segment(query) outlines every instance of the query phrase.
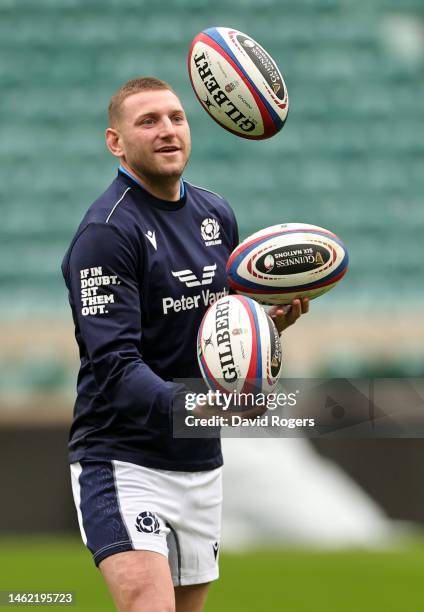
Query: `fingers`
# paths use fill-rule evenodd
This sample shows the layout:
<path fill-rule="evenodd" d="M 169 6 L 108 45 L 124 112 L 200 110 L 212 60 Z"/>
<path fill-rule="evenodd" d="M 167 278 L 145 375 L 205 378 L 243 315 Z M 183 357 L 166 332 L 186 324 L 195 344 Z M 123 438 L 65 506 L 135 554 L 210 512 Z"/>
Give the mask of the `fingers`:
<path fill-rule="evenodd" d="M 296 298 L 288 305 L 278 305 L 274 306 L 269 310 L 269 314 L 273 320 L 280 334 L 288 327 L 294 324 L 302 314 L 306 314 L 309 310 L 309 298 Z"/>
<path fill-rule="evenodd" d="M 268 315 L 272 318 L 274 318 L 276 316 L 281 316 L 282 313 L 283 315 L 283 308 L 285 308 L 281 305 L 274 305 L 270 307 L 268 311 Z"/>
<path fill-rule="evenodd" d="M 283 330 L 292 325 L 296 322 L 301 315 L 301 304 L 299 299 L 292 300 L 291 309 L 284 319 Z"/>
<path fill-rule="evenodd" d="M 287 319 L 291 321 L 293 323 L 301 316 L 302 312 L 302 305 L 301 300 L 296 298 L 296 299 L 292 300 L 291 306 L 292 306 L 290 313 L 287 315 Z"/>
<path fill-rule="evenodd" d="M 300 304 L 300 313 L 303 314 L 309 312 L 309 298 L 295 298 L 290 304 L 280 305 L 274 305 L 269 309 L 268 313 L 271 317 L 280 316 L 284 316 L 290 313 L 294 305 L 296 306 Z"/>
<path fill-rule="evenodd" d="M 297 298 L 293 300 L 291 305 L 292 307 L 291 313 L 293 313 L 293 322 L 297 320 L 301 315 L 309 312 L 309 298 Z"/>
<path fill-rule="evenodd" d="M 302 314 L 305 314 L 309 312 L 309 299 L 307 298 L 302 298 L 301 301 L 301 306 Z"/>
<path fill-rule="evenodd" d="M 306 314 L 309 310 L 309 298 L 295 298 L 291 303 L 291 311 L 287 314 L 287 318 L 293 320 L 293 322 L 297 320 L 302 314 Z"/>
<path fill-rule="evenodd" d="M 284 320 L 291 311 L 292 307 L 291 303 L 286 305 L 275 305 L 270 308 L 268 312 L 268 314 L 274 321 L 280 321 Z"/>

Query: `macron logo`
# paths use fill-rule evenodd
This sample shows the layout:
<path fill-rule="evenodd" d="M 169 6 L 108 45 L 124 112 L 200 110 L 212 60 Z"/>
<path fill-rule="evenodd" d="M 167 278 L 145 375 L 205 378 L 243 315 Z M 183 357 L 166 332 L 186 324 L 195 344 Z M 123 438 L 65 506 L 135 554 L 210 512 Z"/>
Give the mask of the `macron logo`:
<path fill-rule="evenodd" d="M 172 275 L 177 278 L 188 287 L 192 287 L 211 284 L 214 276 L 217 265 L 216 264 L 203 267 L 202 279 L 199 281 L 195 274 L 192 271 L 188 269 L 176 272 L 172 271 Z"/>
<path fill-rule="evenodd" d="M 157 249 L 157 245 L 156 241 L 155 232 L 150 230 L 145 234 L 145 235 L 154 248 L 156 251 Z"/>

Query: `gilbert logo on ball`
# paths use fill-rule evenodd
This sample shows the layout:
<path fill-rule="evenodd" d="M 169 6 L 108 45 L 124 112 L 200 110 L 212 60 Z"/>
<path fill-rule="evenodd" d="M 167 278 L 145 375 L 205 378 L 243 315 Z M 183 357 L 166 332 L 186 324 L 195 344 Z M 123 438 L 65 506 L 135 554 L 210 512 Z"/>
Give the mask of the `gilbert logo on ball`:
<path fill-rule="evenodd" d="M 337 284 L 346 273 L 348 265 L 348 251 L 338 236 L 319 226 L 297 223 L 287 223 L 266 228 L 246 238 L 231 254 L 226 266 L 229 286 L 238 293 L 249 296 L 262 303 L 269 304 L 288 304 L 295 298 L 302 297 L 315 298 L 328 291 Z"/>
<path fill-rule="evenodd" d="M 204 315 L 198 334 L 197 343 L 198 359 L 203 378 L 210 389 L 230 393 L 271 392 L 277 384 L 281 372 L 282 354 L 279 335 L 274 323 L 258 302 L 246 297 L 234 295 L 228 295 L 215 302 Z"/>
<path fill-rule="evenodd" d="M 198 34 L 193 40 L 188 57 L 188 67 L 190 79 L 196 95 L 203 107 L 214 120 L 227 130 L 240 137 L 259 140 L 269 138 L 282 129 L 287 118 L 289 103 L 287 89 L 283 78 L 275 62 L 267 52 L 251 37 L 236 30 L 226 27 L 211 27 Z"/>

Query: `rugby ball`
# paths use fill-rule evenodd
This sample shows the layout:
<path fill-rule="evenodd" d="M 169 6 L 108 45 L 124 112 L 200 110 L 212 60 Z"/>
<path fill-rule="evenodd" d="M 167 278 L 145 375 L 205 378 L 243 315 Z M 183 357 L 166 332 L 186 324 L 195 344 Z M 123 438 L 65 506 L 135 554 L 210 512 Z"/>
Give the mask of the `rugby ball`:
<path fill-rule="evenodd" d="M 188 57 L 188 67 L 190 79 L 195 93 L 202 106 L 215 121 L 227 130 L 240 137 L 257 140 L 269 138 L 282 129 L 287 118 L 289 103 L 287 89 L 283 78 L 276 64 L 269 54 L 251 37 L 237 30 L 226 27 L 211 27 L 200 32 L 192 42 Z"/>
<path fill-rule="evenodd" d="M 228 295 L 219 299 L 208 309 L 203 318 L 198 332 L 197 343 L 198 361 L 203 378 L 210 389 L 215 391 L 219 390 L 225 393 L 271 392 L 277 384 L 281 372 L 282 356 L 279 334 L 272 320 L 257 302 L 247 297 L 236 295 Z"/>
<path fill-rule="evenodd" d="M 266 228 L 246 238 L 231 254 L 226 267 L 229 286 L 238 293 L 249 296 L 262 303 L 269 304 L 288 304 L 295 298 L 306 297 L 313 299 L 319 297 L 337 284 L 346 273 L 348 265 L 348 252 L 341 240 L 333 233 L 321 227 L 299 223 L 287 223 Z"/>

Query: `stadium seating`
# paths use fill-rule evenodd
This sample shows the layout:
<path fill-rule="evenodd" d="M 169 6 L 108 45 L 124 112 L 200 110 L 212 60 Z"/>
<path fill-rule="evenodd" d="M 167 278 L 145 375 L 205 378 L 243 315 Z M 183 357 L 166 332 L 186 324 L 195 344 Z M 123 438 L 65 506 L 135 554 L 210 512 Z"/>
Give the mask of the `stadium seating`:
<path fill-rule="evenodd" d="M 389 299 L 395 283 L 407 287 L 421 270 L 421 240 L 424 218 L 421 196 L 424 187 L 422 124 L 422 62 L 411 63 L 389 53 L 380 33 L 385 17 L 400 9 L 395 2 L 343 3 L 336 0 L 279 3 L 274 0 L 244 0 L 233 10 L 222 0 L 209 7 L 206 2 L 179 0 L 172 11 L 166 4 L 133 1 L 107 2 L 68 0 L 41 0 L 36 7 L 28 0 L 19 3 L 10 0 L 1 4 L 0 36 L 7 59 L 0 72 L 4 88 L 1 105 L 5 123 L 0 144 L 3 178 L 1 185 L 3 219 L 0 229 L 0 281 L 4 289 L 0 307 L 5 312 L 10 298 L 29 291 L 32 307 L 48 308 L 54 301 L 56 309 L 63 291 L 59 270 L 60 259 L 87 205 L 108 184 L 115 166 L 103 147 L 105 108 L 110 95 L 122 81 L 140 74 L 156 74 L 172 82 L 186 104 L 192 124 L 194 152 L 186 177 L 225 194 L 237 211 L 242 237 L 257 228 L 281 221 L 309 221 L 331 228 L 344 238 L 351 253 L 351 272 L 332 298 L 332 302 L 356 300 L 359 294 L 372 303 L 376 285 Z M 252 143 L 237 139 L 216 127 L 194 99 L 184 65 L 188 45 L 195 32 L 213 23 L 231 25 L 253 34 L 276 57 L 290 87 L 291 111 L 285 130 L 270 142 Z M 421 3 L 417 0 L 401 4 L 404 13 L 422 13 Z"/>
<path fill-rule="evenodd" d="M 348 276 L 326 302 L 326 309 L 358 304 L 371 308 L 397 302 L 399 293 L 423 301 L 422 259 L 424 171 L 422 47 L 404 46 L 404 25 L 397 34 L 397 22 L 406 16 L 423 22 L 422 0 L 385 0 L 346 2 L 339 0 L 241 0 L 232 7 L 222 0 L 210 4 L 203 0 L 176 0 L 172 5 L 138 0 L 38 0 L 3 0 L 0 9 L 0 38 L 4 61 L 0 69 L 3 91 L 0 104 L 4 124 L 0 141 L 2 221 L 0 225 L 0 310 L 6 319 L 10 313 L 69 316 L 59 262 L 87 206 L 109 183 L 117 166 L 103 145 L 108 98 L 124 80 L 143 74 L 154 74 L 172 82 L 184 102 L 192 125 L 193 157 L 186 171 L 186 179 L 224 194 L 236 210 L 242 237 L 262 227 L 284 221 L 310 222 L 332 229 L 344 239 L 350 252 L 351 266 Z M 196 101 L 187 77 L 186 55 L 192 36 L 209 25 L 231 25 L 256 37 L 278 62 L 289 87 L 291 110 L 283 132 L 267 142 L 249 142 L 233 137 L 212 122 Z"/>

